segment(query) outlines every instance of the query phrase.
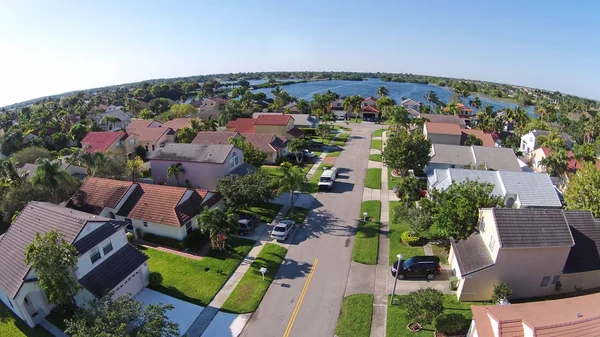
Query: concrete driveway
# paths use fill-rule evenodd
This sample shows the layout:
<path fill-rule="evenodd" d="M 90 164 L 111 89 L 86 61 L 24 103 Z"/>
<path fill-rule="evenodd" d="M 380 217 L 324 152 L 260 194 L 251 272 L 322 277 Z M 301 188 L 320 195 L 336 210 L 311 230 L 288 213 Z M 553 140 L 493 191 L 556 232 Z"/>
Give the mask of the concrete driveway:
<path fill-rule="evenodd" d="M 396 287 L 396 294 L 400 295 L 404 295 L 409 293 L 420 289 L 431 288 L 437 289 L 441 291 L 446 294 L 455 293 L 450 290 L 450 285 L 449 278 L 451 274 L 451 271 L 447 269 L 443 269 L 440 275 L 436 276 L 434 280 L 429 281 L 423 278 L 407 278 L 403 280 L 398 280 Z M 391 295 L 393 289 L 394 281 L 394 277 L 390 276 L 388 279 L 388 291 Z"/>
<path fill-rule="evenodd" d="M 249 318 L 250 318 L 251 314 L 235 314 L 222 312 L 218 312 L 202 335 L 202 337 L 237 337 L 241 332 Z"/>
<path fill-rule="evenodd" d="M 135 299 L 147 305 L 152 304 L 170 304 L 174 306 L 174 310 L 167 311 L 167 315 L 170 321 L 178 323 L 181 335 L 184 335 L 195 320 L 200 314 L 205 309 L 201 306 L 196 305 L 177 299 L 156 291 L 147 288 L 134 297 Z"/>

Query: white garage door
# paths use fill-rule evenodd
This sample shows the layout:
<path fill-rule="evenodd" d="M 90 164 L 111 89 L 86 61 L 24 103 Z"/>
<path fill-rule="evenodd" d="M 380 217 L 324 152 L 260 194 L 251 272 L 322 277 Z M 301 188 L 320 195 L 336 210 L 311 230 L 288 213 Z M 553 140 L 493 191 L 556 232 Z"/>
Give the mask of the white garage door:
<path fill-rule="evenodd" d="M 140 292 L 143 288 L 143 283 L 142 274 L 140 268 L 134 273 L 132 274 L 120 284 L 115 288 L 115 292 L 114 297 L 115 298 L 121 295 L 128 293 L 134 296 Z"/>

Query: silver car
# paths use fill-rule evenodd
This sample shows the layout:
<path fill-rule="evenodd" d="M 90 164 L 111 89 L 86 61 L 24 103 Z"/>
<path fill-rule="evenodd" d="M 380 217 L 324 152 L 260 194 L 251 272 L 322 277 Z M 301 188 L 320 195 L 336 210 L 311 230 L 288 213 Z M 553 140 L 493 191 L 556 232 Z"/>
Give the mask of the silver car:
<path fill-rule="evenodd" d="M 276 225 L 275 226 L 271 232 L 271 238 L 277 240 L 282 241 L 286 240 L 296 223 L 292 220 L 282 220 Z"/>

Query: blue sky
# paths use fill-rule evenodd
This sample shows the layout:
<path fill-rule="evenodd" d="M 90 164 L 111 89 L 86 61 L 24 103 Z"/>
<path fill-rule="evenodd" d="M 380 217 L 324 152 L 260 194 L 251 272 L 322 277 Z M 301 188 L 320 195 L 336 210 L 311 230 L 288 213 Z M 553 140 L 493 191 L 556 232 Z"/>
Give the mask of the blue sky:
<path fill-rule="evenodd" d="M 80 89 L 158 78 L 229 72 L 286 70 L 404 72 L 485 80 L 537 87 L 600 99 L 600 63 L 598 59 L 600 48 L 600 2 L 528 1 L 352 1 L 261 1 L 234 0 L 222 1 L 51 1 L 0 0 L 0 106 L 42 96 Z"/>

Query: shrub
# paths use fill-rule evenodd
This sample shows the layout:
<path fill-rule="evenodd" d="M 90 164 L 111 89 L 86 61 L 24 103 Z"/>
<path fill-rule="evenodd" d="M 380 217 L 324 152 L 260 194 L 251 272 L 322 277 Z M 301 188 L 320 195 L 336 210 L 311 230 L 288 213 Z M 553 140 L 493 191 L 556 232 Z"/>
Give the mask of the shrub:
<path fill-rule="evenodd" d="M 126 234 L 127 239 L 130 244 L 134 244 L 134 234 L 129 232 L 129 233 Z"/>
<path fill-rule="evenodd" d="M 502 299 L 509 297 L 512 293 L 512 291 L 505 282 L 502 282 L 498 284 L 494 284 L 493 293 L 491 300 L 494 304 L 498 304 Z"/>
<path fill-rule="evenodd" d="M 411 292 L 404 297 L 400 304 L 402 308 L 406 310 L 405 316 L 407 320 L 424 324 L 430 324 L 433 320 L 436 317 L 444 312 L 444 294 L 439 290 L 431 288 L 426 288 Z"/>
<path fill-rule="evenodd" d="M 183 243 L 183 241 L 171 238 L 153 234 L 149 233 L 144 233 L 144 239 L 145 241 L 165 246 L 176 249 L 181 250 L 184 248 Z"/>
<path fill-rule="evenodd" d="M 458 313 L 445 313 L 440 315 L 435 318 L 435 327 L 437 331 L 446 335 L 457 335 L 463 333 L 467 330 L 469 325 L 469 321 L 462 315 Z"/>
<path fill-rule="evenodd" d="M 186 248 L 193 248 L 197 247 L 199 248 L 209 242 L 209 238 L 205 235 L 202 234 L 200 230 L 193 230 L 183 241 L 183 247 Z"/>
<path fill-rule="evenodd" d="M 307 136 L 315 136 L 316 134 L 316 129 L 312 128 L 300 128 L 300 130 L 304 131 L 304 135 Z"/>
<path fill-rule="evenodd" d="M 419 244 L 420 240 L 420 237 L 416 236 L 411 236 L 411 235 L 410 231 L 406 231 L 401 234 L 401 240 L 406 244 L 411 246 L 415 246 Z"/>
<path fill-rule="evenodd" d="M 154 287 L 160 286 L 162 284 L 163 280 L 162 274 L 159 272 L 150 272 L 149 279 L 149 284 Z"/>

